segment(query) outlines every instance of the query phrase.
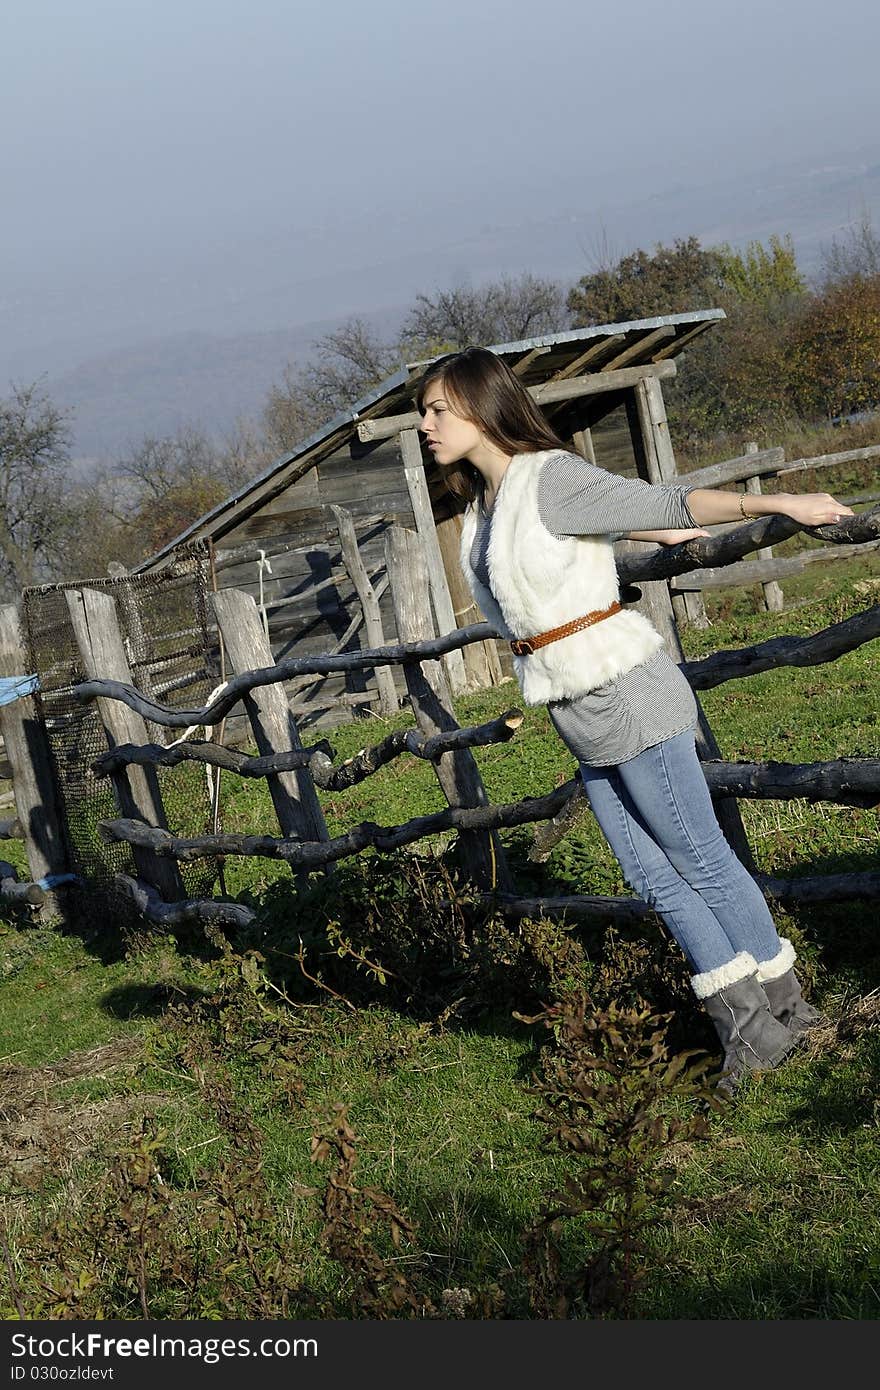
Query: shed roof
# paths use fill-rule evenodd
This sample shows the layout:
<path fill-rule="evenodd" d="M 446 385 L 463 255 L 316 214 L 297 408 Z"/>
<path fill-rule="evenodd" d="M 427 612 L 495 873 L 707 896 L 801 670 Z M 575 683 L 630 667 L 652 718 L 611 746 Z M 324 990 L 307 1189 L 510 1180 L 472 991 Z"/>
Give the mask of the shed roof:
<path fill-rule="evenodd" d="M 613 324 L 600 325 L 491 346 L 490 350 L 504 359 L 527 387 L 559 378 L 640 366 L 677 356 L 688 343 L 726 315 L 723 309 L 709 309 Z M 404 366 L 273 463 L 263 472 L 193 523 L 159 551 L 133 568 L 136 574 L 163 567 L 179 546 L 210 538 L 216 540 L 274 498 L 328 456 L 357 437 L 357 426 L 365 421 L 400 415 L 413 409 L 415 391 L 430 358 Z"/>

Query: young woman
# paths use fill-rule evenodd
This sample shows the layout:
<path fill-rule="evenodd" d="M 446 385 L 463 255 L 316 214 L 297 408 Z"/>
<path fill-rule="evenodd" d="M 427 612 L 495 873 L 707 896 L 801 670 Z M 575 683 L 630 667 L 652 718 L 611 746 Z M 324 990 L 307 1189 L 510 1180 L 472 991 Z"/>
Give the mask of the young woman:
<path fill-rule="evenodd" d="M 716 818 L 695 748 L 696 703 L 688 683 L 646 617 L 621 607 L 612 540 L 621 536 L 672 543 L 705 533 L 702 526 L 778 512 L 811 527 L 831 523 L 853 511 L 827 494 L 748 496 L 721 490 L 629 480 L 600 469 L 567 449 L 505 362 L 488 349 L 472 348 L 439 359 L 427 367 L 416 397 L 425 441 L 450 490 L 467 502 L 462 529 L 461 563 L 475 600 L 489 622 L 512 645 L 514 670 L 527 704 L 545 704 L 555 728 L 577 760 L 592 809 L 631 886 L 663 918 L 692 968 L 692 987 L 713 1021 L 724 1051 L 722 1088 L 731 1092 L 744 1072 L 775 1067 L 820 1016 L 802 997 L 791 942 L 779 937 L 761 890 L 728 846 Z"/>

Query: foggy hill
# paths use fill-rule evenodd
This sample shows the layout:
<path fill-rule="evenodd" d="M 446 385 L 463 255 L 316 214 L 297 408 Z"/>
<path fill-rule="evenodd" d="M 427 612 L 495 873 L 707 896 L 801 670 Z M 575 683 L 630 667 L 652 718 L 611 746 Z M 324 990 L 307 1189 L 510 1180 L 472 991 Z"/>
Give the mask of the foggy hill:
<path fill-rule="evenodd" d="M 240 276 L 211 298 L 210 267 L 203 267 L 198 299 L 189 303 L 186 284 L 175 285 L 172 269 L 164 278 L 164 295 L 178 294 L 173 321 L 181 331 L 151 334 L 89 355 L 87 325 L 78 320 L 78 352 L 68 367 L 49 372 L 47 386 L 58 402 L 73 407 L 77 454 L 111 458 L 149 433 L 162 434 L 188 423 L 220 437 L 242 416 L 258 416 L 270 385 L 280 380 L 286 361 L 304 361 L 314 341 L 354 313 L 369 320 L 380 332 L 391 334 L 416 296 L 462 280 L 478 285 L 505 273 L 514 276 L 526 271 L 570 284 L 592 267 L 600 250 L 615 255 L 694 234 L 707 246 L 727 241 L 737 246 L 791 233 L 802 269 L 810 276 L 819 272 L 822 249 L 868 214 L 880 230 L 880 146 L 871 146 L 829 166 L 790 165 L 708 185 L 678 186 L 603 205 L 590 203 L 589 171 L 574 175 L 557 200 L 545 194 L 532 214 L 496 225 L 473 225 L 463 218 L 460 236 L 434 246 L 417 228 L 389 227 L 384 256 L 373 257 L 337 272 L 315 273 L 305 260 L 293 262 L 285 238 L 255 235 L 254 252 L 240 267 Z"/>

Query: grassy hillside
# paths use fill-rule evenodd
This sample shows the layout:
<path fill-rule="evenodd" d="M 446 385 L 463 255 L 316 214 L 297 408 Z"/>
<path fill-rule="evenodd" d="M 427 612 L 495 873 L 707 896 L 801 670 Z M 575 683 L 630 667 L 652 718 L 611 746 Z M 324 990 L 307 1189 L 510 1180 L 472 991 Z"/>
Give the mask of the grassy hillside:
<path fill-rule="evenodd" d="M 880 969 L 875 904 L 846 903 L 777 914 L 779 930 L 796 941 L 810 993 L 835 1021 L 776 1072 L 751 1079 L 733 1104 L 711 1103 L 703 1075 L 670 1074 L 667 1060 L 695 1047 L 717 1062 L 713 1033 L 689 992 L 683 961 L 659 929 L 502 922 L 455 894 L 453 840 L 389 859 L 364 853 L 296 899 L 288 871 L 273 861 L 227 859 L 226 892 L 259 908 L 256 927 L 240 933 L 125 931 L 106 919 L 52 931 L 11 916 L 0 926 L 1 1197 L 0 1316 L 125 1318 L 406 1317 L 876 1318 L 880 1307 L 877 1099 Z M 701 697 L 725 757 L 809 761 L 852 755 L 880 757 L 877 696 L 880 655 L 876 642 L 825 667 L 777 671 L 730 683 Z M 747 590 L 708 597 L 712 627 L 683 634 L 689 658 L 790 632 L 812 632 L 872 604 L 880 587 L 877 556 L 799 576 L 785 586 L 791 612 L 759 615 Z M 877 868 L 878 811 L 756 800 L 740 806 L 760 868 L 779 876 Z M 528 861 L 531 827 L 502 835 L 521 889 L 546 893 L 629 892 L 591 818 L 582 820 L 540 865 Z M 573 761 L 540 710 L 529 710 L 514 742 L 475 754 L 492 802 L 547 791 L 573 774 Z M 432 770 L 407 756 L 347 793 L 321 797 L 332 833 L 363 819 L 392 824 L 444 805 Z M 278 833 L 264 787 L 224 778 L 225 828 Z M 459 723 L 479 722 L 518 703 L 510 683 L 459 701 Z M 392 723 L 369 718 L 331 732 L 338 760 L 383 737 Z"/>

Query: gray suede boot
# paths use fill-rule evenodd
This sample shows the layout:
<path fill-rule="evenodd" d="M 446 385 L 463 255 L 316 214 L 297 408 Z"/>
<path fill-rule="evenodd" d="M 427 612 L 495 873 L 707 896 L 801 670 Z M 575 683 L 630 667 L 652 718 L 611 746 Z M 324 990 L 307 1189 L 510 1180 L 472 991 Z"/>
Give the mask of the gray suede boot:
<path fill-rule="evenodd" d="M 793 968 L 796 958 L 792 944 L 787 938 L 780 938 L 781 950 L 773 959 L 758 964 L 758 976 L 768 1000 L 773 1016 L 797 1035 L 802 1035 L 811 1029 L 830 1023 L 829 1019 L 803 998 L 800 984 Z"/>
<path fill-rule="evenodd" d="M 742 952 L 724 966 L 693 977 L 691 983 L 713 1023 L 723 1048 L 722 1076 L 716 1086 L 720 1092 L 731 1095 L 747 1072 L 768 1070 L 777 1066 L 799 1041 L 799 1036 L 775 1019 L 757 975 L 757 963 L 749 953 Z"/>

